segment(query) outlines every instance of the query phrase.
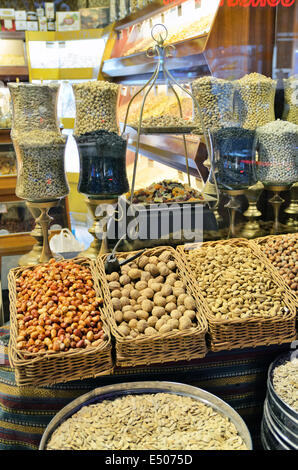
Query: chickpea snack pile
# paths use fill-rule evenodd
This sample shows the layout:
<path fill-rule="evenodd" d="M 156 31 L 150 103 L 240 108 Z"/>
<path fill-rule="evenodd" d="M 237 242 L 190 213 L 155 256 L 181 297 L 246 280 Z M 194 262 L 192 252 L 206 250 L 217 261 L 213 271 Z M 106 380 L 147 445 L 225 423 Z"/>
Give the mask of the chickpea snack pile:
<path fill-rule="evenodd" d="M 115 272 L 107 276 L 108 285 L 110 292 L 113 310 L 118 332 L 124 337 L 131 339 L 149 337 L 166 333 L 174 333 L 186 330 L 192 331 L 197 327 L 196 310 L 196 302 L 192 295 L 188 294 L 185 282 L 179 278 L 176 261 L 172 259 L 172 253 L 167 250 L 156 256 L 141 255 L 137 260 L 121 267 L 121 274 Z"/>
<path fill-rule="evenodd" d="M 102 129 L 111 132 L 118 133 L 117 112 L 117 103 L 119 86 L 116 84 L 103 81 L 97 81 L 93 82 L 89 81 L 73 85 L 76 105 L 76 117 L 74 133 L 77 136 Z"/>
<path fill-rule="evenodd" d="M 64 352 L 74 349 L 83 349 L 98 346 L 107 339 L 101 319 L 100 307 L 103 303 L 103 298 L 97 297 L 91 271 L 89 267 L 71 260 L 57 261 L 52 259 L 49 263 L 22 270 L 20 275 L 16 280 L 17 301 L 16 302 L 18 335 L 17 340 L 17 349 L 23 352 L 36 353 L 51 353 Z"/>

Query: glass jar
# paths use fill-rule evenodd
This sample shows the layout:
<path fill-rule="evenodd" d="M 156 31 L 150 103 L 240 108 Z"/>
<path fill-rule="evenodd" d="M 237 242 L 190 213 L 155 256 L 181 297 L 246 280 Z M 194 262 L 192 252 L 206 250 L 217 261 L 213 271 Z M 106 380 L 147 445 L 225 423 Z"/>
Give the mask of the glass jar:
<path fill-rule="evenodd" d="M 126 161 L 127 139 L 108 132 L 103 131 L 98 133 L 93 133 L 93 135 L 85 135 L 80 139 L 76 138 L 78 147 L 80 159 L 80 175 L 78 187 L 78 191 L 93 199 L 107 199 L 119 196 L 129 191 L 129 185 L 126 172 Z"/>
<path fill-rule="evenodd" d="M 106 131 L 118 133 L 117 107 L 118 101 L 119 85 L 104 81 L 89 81 L 78 84 L 74 84 L 73 86 L 76 108 L 76 115 L 74 135 L 78 136 L 87 133 L 99 130 L 106 130 Z"/>
<path fill-rule="evenodd" d="M 35 131 L 48 131 L 53 132 L 60 136 L 59 122 L 57 116 L 57 104 L 58 100 L 59 84 L 39 84 L 17 83 L 8 83 L 11 94 L 13 107 L 12 126 L 11 136 L 20 140 L 26 137 L 28 132 Z"/>
<path fill-rule="evenodd" d="M 283 119 L 291 122 L 298 125 L 298 75 L 296 75 L 284 80 L 284 106 Z"/>
<path fill-rule="evenodd" d="M 17 158 L 17 174 L 16 195 L 20 198 L 33 202 L 42 202 L 55 200 L 69 195 L 69 187 L 66 179 L 64 157 L 65 148 L 64 139 L 61 139 L 40 145 L 34 145 L 30 140 L 20 143 L 16 140 L 13 140 Z"/>
<path fill-rule="evenodd" d="M 192 92 L 198 103 L 201 109 L 204 124 L 207 129 L 219 129 L 231 125 L 234 119 L 233 105 L 234 101 L 234 88 L 233 83 L 227 80 L 220 79 L 210 76 L 202 77 L 194 81 L 191 86 Z M 194 102 L 194 120 L 198 127 L 196 134 L 198 131 L 202 134 L 201 123 L 197 107 Z"/>
<path fill-rule="evenodd" d="M 251 73 L 234 82 L 235 88 L 235 111 L 242 128 L 253 130 L 275 120 L 275 112 L 274 107 L 276 87 L 276 82 L 270 78 L 258 73 Z"/>
<path fill-rule="evenodd" d="M 255 159 L 255 132 L 238 127 L 231 127 L 229 128 L 223 128 L 213 133 L 215 164 L 215 173 L 219 189 L 226 190 L 239 190 L 246 189 L 257 182 Z"/>
<path fill-rule="evenodd" d="M 256 142 L 258 155 L 257 168 L 258 179 L 266 186 L 290 186 L 298 181 L 298 125 L 285 121 L 277 120 L 257 129 L 256 134 Z"/>

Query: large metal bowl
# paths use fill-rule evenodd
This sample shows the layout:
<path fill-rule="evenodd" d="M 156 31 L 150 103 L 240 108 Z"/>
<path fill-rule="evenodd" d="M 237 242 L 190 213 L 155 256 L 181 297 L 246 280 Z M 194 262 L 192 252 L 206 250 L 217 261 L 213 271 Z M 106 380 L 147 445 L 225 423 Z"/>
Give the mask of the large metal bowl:
<path fill-rule="evenodd" d="M 273 382 L 274 372 L 276 368 L 291 360 L 291 357 L 294 351 L 290 351 L 289 353 L 279 356 L 270 366 L 268 373 L 266 403 L 265 401 L 264 409 L 263 426 L 265 438 L 270 445 L 277 445 L 273 449 L 277 448 L 278 449 L 283 448 L 298 449 L 298 412 L 285 402 L 277 393 L 274 387 Z M 271 443 L 268 441 L 272 438 Z"/>
<path fill-rule="evenodd" d="M 84 406 L 100 402 L 104 400 L 112 400 L 126 395 L 139 394 L 172 393 L 172 394 L 185 396 L 193 398 L 211 407 L 222 415 L 227 416 L 235 426 L 238 432 L 248 449 L 252 451 L 252 440 L 247 426 L 237 412 L 225 402 L 214 395 L 203 390 L 192 386 L 179 383 L 155 381 L 146 381 L 142 382 L 132 382 L 106 386 L 98 388 L 76 399 L 63 408 L 49 423 L 42 437 L 39 448 L 41 450 L 46 450 L 47 443 L 54 431 L 65 421 Z"/>

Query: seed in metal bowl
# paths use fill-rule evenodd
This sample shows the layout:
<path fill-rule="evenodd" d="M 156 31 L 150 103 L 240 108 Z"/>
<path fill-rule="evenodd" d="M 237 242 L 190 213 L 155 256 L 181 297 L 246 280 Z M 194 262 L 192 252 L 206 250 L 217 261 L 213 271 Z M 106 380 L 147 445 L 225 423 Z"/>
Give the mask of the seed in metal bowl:
<path fill-rule="evenodd" d="M 61 424 L 59 428 L 54 431 L 47 445 L 47 450 L 248 450 L 235 426 L 228 417 L 220 414 L 211 407 L 190 397 L 166 393 L 158 393 L 156 394 L 128 395 L 111 401 L 105 400 L 97 404 L 85 406 Z"/>

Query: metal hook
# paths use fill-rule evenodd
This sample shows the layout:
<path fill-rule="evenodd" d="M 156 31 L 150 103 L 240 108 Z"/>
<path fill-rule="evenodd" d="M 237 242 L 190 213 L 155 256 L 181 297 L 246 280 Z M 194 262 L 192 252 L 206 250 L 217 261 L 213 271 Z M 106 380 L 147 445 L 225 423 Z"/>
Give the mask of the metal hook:
<path fill-rule="evenodd" d="M 165 25 L 160 23 L 159 23 L 155 25 L 154 25 L 151 31 L 151 36 L 154 41 L 160 46 L 164 46 L 163 45 L 166 40 L 168 36 L 168 31 Z M 160 27 L 164 29 L 165 33 L 165 37 L 163 38 L 161 34 L 160 32 L 159 34 L 159 39 L 156 39 L 154 36 L 154 29 L 158 28 L 156 27 Z"/>

